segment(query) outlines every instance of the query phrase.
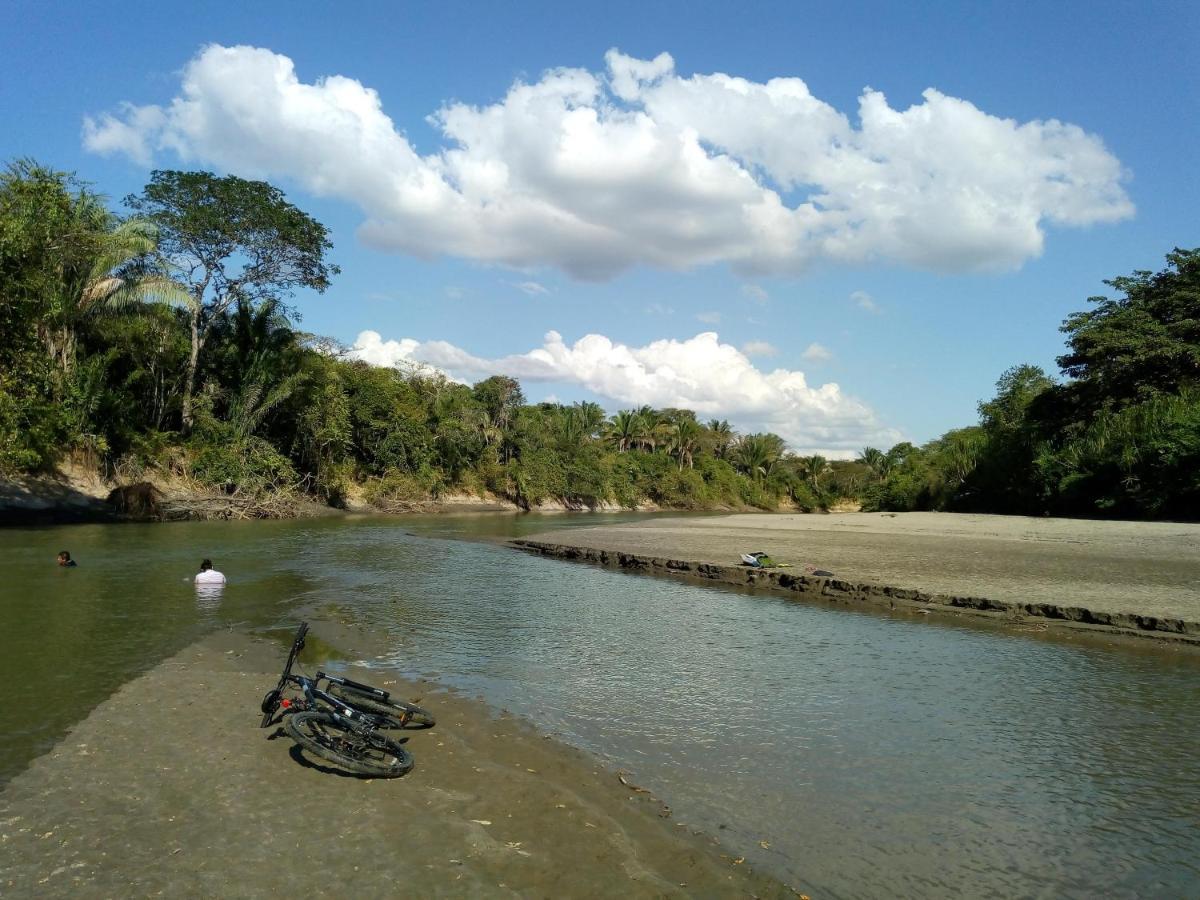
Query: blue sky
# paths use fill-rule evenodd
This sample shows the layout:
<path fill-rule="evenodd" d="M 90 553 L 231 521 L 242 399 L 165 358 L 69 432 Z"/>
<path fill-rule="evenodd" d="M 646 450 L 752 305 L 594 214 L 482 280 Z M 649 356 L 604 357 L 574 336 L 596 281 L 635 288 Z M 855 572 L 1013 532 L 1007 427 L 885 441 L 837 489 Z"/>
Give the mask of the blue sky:
<path fill-rule="evenodd" d="M 29 156 L 77 172 L 115 199 L 140 189 L 152 168 L 199 167 L 270 179 L 331 229 L 343 275 L 326 295 L 297 297 L 304 327 L 353 345 L 363 331 L 377 332 L 376 361 L 416 358 L 469 381 L 497 368 L 521 377 L 530 398 L 597 399 L 609 409 L 680 401 L 748 429 L 777 429 L 797 449 L 840 453 L 901 438 L 920 442 L 972 421 L 1003 369 L 1027 361 L 1052 369 L 1063 344 L 1057 325 L 1114 275 L 1158 267 L 1172 246 L 1199 246 L 1194 148 L 1200 143 L 1199 11 L 1186 3 L 936 4 L 849 3 L 615 4 L 600 8 L 554 4 L 369 4 L 339 5 L 125 4 L 5 3 L 0 45 L 1 157 Z M 766 81 L 801 78 L 818 112 L 765 119 Z M 437 196 L 379 197 L 407 164 L 415 177 L 446 176 Z M 561 88 L 550 70 L 575 70 L 565 106 L 519 106 L 514 82 L 557 98 Z M 330 112 L 357 114 L 388 146 L 358 147 Z M 464 175 L 500 166 L 510 181 L 474 197 Z M 295 77 L 276 97 L 257 80 L 272 65 L 291 62 Z M 868 87 L 887 96 L 876 127 L 860 118 L 859 99 Z M 787 215 L 765 227 L 747 225 L 746 209 L 769 210 L 776 200 Z M 573 131 L 579 109 L 599 109 L 599 129 Z M 716 72 L 744 80 L 736 90 L 708 78 Z M 361 112 L 366 88 L 378 92 L 379 108 Z M 294 111 L 296 97 L 319 98 L 319 109 Z M 1078 127 L 1068 132 L 1038 125 L 1051 119 Z M 818 197 L 810 218 L 794 211 Z M 284 128 L 254 128 L 281 115 Z M 175 97 L 192 105 L 172 118 Z M 674 65 L 650 63 L 665 51 Z"/>

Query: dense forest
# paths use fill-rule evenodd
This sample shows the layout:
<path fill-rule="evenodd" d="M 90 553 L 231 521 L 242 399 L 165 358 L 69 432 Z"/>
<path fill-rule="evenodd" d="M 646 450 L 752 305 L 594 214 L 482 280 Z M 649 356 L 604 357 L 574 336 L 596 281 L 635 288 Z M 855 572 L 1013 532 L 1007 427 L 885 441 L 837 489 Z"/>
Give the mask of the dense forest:
<path fill-rule="evenodd" d="M 1093 308 L 1067 318 L 1061 381 L 1032 366 L 1017 366 L 1002 375 L 994 398 L 980 404 L 980 424 L 950 432 L 920 447 L 867 448 L 852 462 L 794 455 L 775 434 L 736 434 L 726 421 L 700 422 L 691 410 L 640 408 L 607 414 L 596 403 L 528 404 L 517 381 L 498 375 L 468 387 L 427 369 L 384 369 L 351 359 L 335 343 L 301 331 L 289 300 L 299 288 L 325 292 L 337 274 L 327 230 L 269 184 L 200 172 L 155 171 L 142 193 L 125 199 L 121 217 L 86 182 L 23 159 L 0 174 L 0 474 L 52 471 L 66 460 L 92 467 L 114 481 L 169 480 L 225 496 L 262 498 L 308 496 L 336 506 L 355 496 L 389 511 L 452 493 L 494 494 L 527 508 L 553 499 L 574 506 L 655 504 L 675 508 L 824 509 L 847 499 L 878 510 L 946 509 L 1009 513 L 1195 518 L 1200 510 L 1200 251 L 1174 251 L 1162 273 L 1139 272 L 1109 282 L 1120 298 L 1092 298 Z"/>

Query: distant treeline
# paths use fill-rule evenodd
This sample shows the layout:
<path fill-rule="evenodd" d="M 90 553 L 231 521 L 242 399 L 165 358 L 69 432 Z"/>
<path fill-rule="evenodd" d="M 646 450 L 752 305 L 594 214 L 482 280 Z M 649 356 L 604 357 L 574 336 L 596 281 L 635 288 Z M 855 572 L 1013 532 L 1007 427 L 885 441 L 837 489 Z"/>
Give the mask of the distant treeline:
<path fill-rule="evenodd" d="M 951 431 L 920 447 L 902 443 L 886 453 L 868 447 L 860 457 L 873 471 L 875 483 L 865 493 L 871 508 L 895 510 L 949 510 L 1011 514 L 1183 519 L 1200 519 L 1200 250 L 1175 250 L 1167 256 L 1167 268 L 1157 273 L 1142 271 L 1106 282 L 1120 295 L 1090 297 L 1091 309 L 1070 315 L 1060 329 L 1066 336 L 1067 352 L 1057 359 L 1064 380 L 1058 381 L 1032 365 L 1019 365 L 1002 374 L 994 398 L 979 405 L 980 423 Z"/>
<path fill-rule="evenodd" d="M 866 466 L 789 454 L 777 434 L 737 435 L 724 420 L 701 423 L 690 410 L 640 408 L 607 417 L 598 404 L 527 404 L 517 381 L 500 375 L 466 387 L 420 367 L 403 372 L 348 359 L 329 343 L 295 329 L 286 301 L 296 287 L 324 290 L 338 270 L 325 259 L 330 247 L 325 229 L 267 184 L 205 173 L 155 172 L 143 193 L 125 200 L 134 217 L 119 219 L 85 183 L 30 161 L 17 161 L 0 180 L 0 471 L 51 470 L 66 457 L 87 460 L 109 475 L 126 482 L 158 473 L 231 494 L 307 493 L 336 505 L 357 490 L 381 507 L 396 508 L 451 492 L 491 493 L 528 507 L 551 499 L 575 505 L 652 503 L 679 508 L 745 507 L 818 509 L 859 489 Z"/>
<path fill-rule="evenodd" d="M 640 408 L 607 415 L 597 404 L 527 404 L 517 381 L 498 375 L 467 387 L 428 370 L 379 368 L 347 358 L 334 345 L 296 329 L 287 301 L 298 287 L 324 291 L 337 273 L 326 229 L 268 184 L 199 172 L 156 171 L 142 193 L 125 199 L 132 217 L 119 218 L 90 187 L 67 174 L 21 159 L 0 175 L 0 473 L 50 471 L 69 456 L 124 482 L 156 475 L 189 481 L 206 490 L 245 495 L 309 495 L 336 505 L 356 493 L 387 510 L 456 492 L 491 493 L 527 507 L 552 499 L 574 505 L 653 503 L 674 508 L 760 507 L 817 510 L 849 498 L 873 509 L 933 509 L 1153 517 L 1198 517 L 1200 501 L 1200 251 L 1175 251 L 1162 274 L 1139 273 L 1110 283 L 1125 296 L 1068 318 L 1062 384 L 1032 366 L 1017 367 L 1001 377 L 996 398 L 980 405 L 981 422 L 918 447 L 903 443 L 886 452 L 867 447 L 855 462 L 794 455 L 775 434 L 736 434 L 725 421 L 700 422 L 691 410 Z"/>

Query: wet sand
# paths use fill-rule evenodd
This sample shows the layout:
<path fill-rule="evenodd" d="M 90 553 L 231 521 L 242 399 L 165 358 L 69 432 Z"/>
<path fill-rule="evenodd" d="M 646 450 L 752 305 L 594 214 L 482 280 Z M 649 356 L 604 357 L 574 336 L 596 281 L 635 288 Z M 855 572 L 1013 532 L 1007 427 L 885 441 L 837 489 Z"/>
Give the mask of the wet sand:
<path fill-rule="evenodd" d="M 999 607 L 1041 605 L 1047 609 L 1021 609 L 1023 615 L 1055 617 L 1063 610 L 1081 610 L 1099 619 L 1133 616 L 1153 621 L 1133 628 L 1200 634 L 1200 524 L 1119 522 L 929 513 L 888 514 L 855 513 L 824 515 L 732 515 L 707 518 L 663 519 L 623 525 L 575 528 L 530 535 L 530 542 L 724 566 L 736 566 L 741 553 L 761 551 L 797 567 L 777 571 L 802 575 L 805 562 L 834 572 L 837 580 L 848 585 L 917 591 L 946 598 L 986 598 Z"/>
<path fill-rule="evenodd" d="M 262 694 L 274 684 L 282 658 L 280 644 L 223 632 L 180 653 L 124 687 L 77 725 L 53 751 L 36 760 L 0 792 L 0 895 L 49 897 L 184 896 L 254 897 L 305 896 L 545 897 L 796 896 L 791 890 L 736 863 L 739 853 L 674 820 L 663 801 L 628 788 L 586 754 L 538 734 L 529 724 L 428 684 L 397 683 L 375 670 L 368 679 L 429 708 L 439 718 L 436 729 L 408 733 L 417 768 L 399 780 L 373 780 L 347 776 L 307 761 L 279 728 L 259 729 L 257 710 Z"/>

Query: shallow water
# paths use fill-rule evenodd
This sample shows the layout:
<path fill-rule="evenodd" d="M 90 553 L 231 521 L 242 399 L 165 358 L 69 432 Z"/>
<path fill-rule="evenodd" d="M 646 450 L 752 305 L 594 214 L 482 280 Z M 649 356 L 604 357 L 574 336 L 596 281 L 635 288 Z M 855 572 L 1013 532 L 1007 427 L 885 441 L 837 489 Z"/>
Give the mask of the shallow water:
<path fill-rule="evenodd" d="M 721 590 L 538 558 L 493 545 L 443 539 L 522 533 L 547 527 L 546 519 L 495 516 L 428 519 L 78 527 L 0 532 L 0 672 L 10 696 L 32 701 L 4 705 L 10 730 L 0 735 L 0 777 L 10 776 L 124 682 L 212 628 L 290 626 L 301 609 L 343 608 L 373 628 L 368 662 L 431 675 L 530 717 L 547 731 L 594 751 L 673 804 L 673 820 L 719 834 L 730 849 L 815 896 L 1194 896 L 1200 883 L 1200 661 L 1195 654 L 1033 637 L 970 624 L 950 625 Z M 198 597 L 187 581 L 200 556 L 212 556 L 232 582 L 219 597 Z M 55 569 L 54 554 L 65 546 L 81 561 L 78 570 Z M 554 517 L 552 526 L 595 523 L 587 517 Z"/>

